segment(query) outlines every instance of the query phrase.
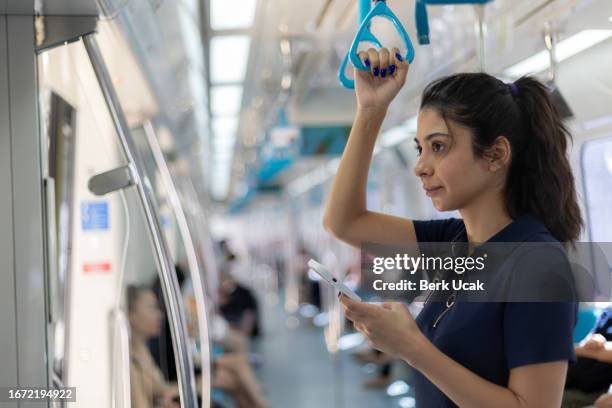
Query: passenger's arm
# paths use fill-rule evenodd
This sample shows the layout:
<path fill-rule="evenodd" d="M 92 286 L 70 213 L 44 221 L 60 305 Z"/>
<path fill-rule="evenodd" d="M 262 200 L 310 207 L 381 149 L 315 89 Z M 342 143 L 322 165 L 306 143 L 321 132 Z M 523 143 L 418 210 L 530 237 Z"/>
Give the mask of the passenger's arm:
<path fill-rule="evenodd" d="M 151 359 L 148 374 L 150 377 L 152 386 L 152 390 L 155 395 L 160 397 L 164 400 L 164 404 L 171 406 L 173 398 L 178 397 L 180 394 L 179 388 L 177 383 L 170 383 L 166 382 L 162 372 L 159 368 L 153 361 L 151 356 Z"/>
<path fill-rule="evenodd" d="M 604 394 L 599 397 L 595 402 L 595 408 L 612 408 L 612 395 L 608 394 Z"/>
<path fill-rule="evenodd" d="M 393 75 L 381 78 L 369 72 L 355 70 L 355 78 L 358 109 L 347 145 L 342 156 L 327 203 L 324 218 L 324 225 L 326 229 L 340 239 L 354 246 L 359 246 L 367 242 L 386 243 L 406 243 L 417 242 L 412 221 L 398 217 L 368 211 L 366 203 L 366 188 L 368 175 L 375 143 L 389 105 L 404 84 L 408 70 L 408 64 L 397 59 L 395 50 L 390 54 L 388 50 L 383 49 L 378 52 L 374 50 L 361 54 L 362 60 L 368 59 L 373 73 L 387 68 L 392 64 L 398 67 Z"/>
<path fill-rule="evenodd" d="M 144 373 L 141 367 L 132 361 L 130 365 L 130 385 L 131 407 L 134 408 L 149 408 L 150 405 L 148 401 L 149 401 L 154 397 L 148 394 L 144 387 Z"/>
<path fill-rule="evenodd" d="M 412 365 L 424 375 L 456 404 L 461 407 L 470 408 L 491 407 L 493 402 L 496 408 L 558 408 L 561 404 L 567 369 L 568 361 L 560 361 L 528 365 L 511 369 L 508 385 L 505 387 L 489 382 L 453 360 L 429 343 L 427 347 L 421 349 L 421 354 L 411 361 Z"/>
<path fill-rule="evenodd" d="M 427 378 L 457 405 L 463 408 L 487 408 L 493 406 L 497 408 L 551 408 L 560 406 L 566 377 L 567 361 L 563 360 L 525 365 L 511 369 L 508 383 L 502 386 L 486 380 L 442 352 L 425 337 L 404 305 L 397 302 L 386 303 L 382 306 L 354 301 L 345 296 L 341 296 L 340 301 L 345 307 L 345 316 L 354 322 L 356 328 L 363 333 L 374 348 L 404 360 Z M 479 347 L 476 343 L 467 347 Z"/>
<path fill-rule="evenodd" d="M 244 312 L 239 324 L 240 331 L 247 337 L 251 334 L 256 325 L 257 321 L 257 315 L 255 311 L 251 309 L 244 310 Z"/>
<path fill-rule="evenodd" d="M 416 237 L 413 225 L 411 220 L 384 214 L 368 211 L 366 204 L 366 187 L 370 164 L 376 138 L 383 120 L 385 113 L 371 110 L 358 110 L 356 118 L 336 175 L 333 182 L 331 193 L 328 199 L 324 219 L 324 227 L 338 238 L 352 245 L 357 246 L 367 242 L 386 243 L 397 243 L 416 242 Z"/>
<path fill-rule="evenodd" d="M 602 349 L 590 349 L 583 347 L 577 347 L 575 350 L 577 356 L 597 360 L 606 363 L 612 364 L 612 342 L 606 342 Z"/>

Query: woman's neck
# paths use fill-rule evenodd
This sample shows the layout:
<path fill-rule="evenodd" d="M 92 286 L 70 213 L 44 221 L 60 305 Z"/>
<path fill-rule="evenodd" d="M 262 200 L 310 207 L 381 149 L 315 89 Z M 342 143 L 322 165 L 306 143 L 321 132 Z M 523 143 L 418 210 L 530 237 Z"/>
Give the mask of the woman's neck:
<path fill-rule="evenodd" d="M 146 344 L 147 338 L 133 331 L 131 334 L 131 348 L 134 350 L 139 350 L 146 346 Z"/>
<path fill-rule="evenodd" d="M 462 216 L 465 225 L 468 241 L 476 243 L 483 243 L 487 241 L 513 221 L 507 212 L 505 208 L 501 194 L 495 194 L 491 194 L 482 196 L 464 208 L 459 210 Z"/>

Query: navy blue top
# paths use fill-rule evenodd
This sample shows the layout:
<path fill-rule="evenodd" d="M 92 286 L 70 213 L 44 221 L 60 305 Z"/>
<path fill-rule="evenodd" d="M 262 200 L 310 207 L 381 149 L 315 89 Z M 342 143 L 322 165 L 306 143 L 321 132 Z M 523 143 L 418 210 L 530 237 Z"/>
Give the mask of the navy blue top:
<path fill-rule="evenodd" d="M 416 320 L 425 336 L 442 352 L 471 371 L 488 381 L 504 387 L 508 384 L 510 369 L 525 365 L 564 360 L 575 361 L 572 335 L 578 306 L 574 303 L 491 303 L 458 302 L 439 320 L 437 327 L 432 327 L 447 305 L 439 302 L 428 302 Z M 532 215 L 525 215 L 518 218 L 495 235 L 487 242 L 556 242 L 554 238 L 543 224 Z M 413 221 L 418 242 L 468 242 L 463 219 L 451 219 L 424 221 Z M 442 408 L 458 406 L 424 376 L 415 370 L 416 408 Z"/>

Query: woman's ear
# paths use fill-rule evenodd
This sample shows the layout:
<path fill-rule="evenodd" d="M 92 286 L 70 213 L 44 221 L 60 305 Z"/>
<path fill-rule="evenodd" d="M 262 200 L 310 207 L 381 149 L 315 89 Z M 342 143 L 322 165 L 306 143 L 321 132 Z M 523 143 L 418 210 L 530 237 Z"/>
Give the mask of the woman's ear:
<path fill-rule="evenodd" d="M 488 167 L 490 171 L 495 172 L 505 167 L 510 163 L 511 155 L 511 146 L 508 139 L 504 136 L 498 136 L 495 140 L 493 144 L 487 150 L 485 154 L 485 158 L 488 163 Z"/>

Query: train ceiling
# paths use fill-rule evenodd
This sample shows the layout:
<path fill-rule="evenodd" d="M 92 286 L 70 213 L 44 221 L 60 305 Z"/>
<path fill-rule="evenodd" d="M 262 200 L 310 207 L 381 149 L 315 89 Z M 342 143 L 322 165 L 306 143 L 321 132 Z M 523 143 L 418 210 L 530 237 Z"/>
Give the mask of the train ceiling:
<path fill-rule="evenodd" d="M 353 93 L 337 84 L 337 69 L 357 28 L 357 0 L 255 0 L 255 8 L 249 12 L 248 0 L 33 0 L 0 0 L 0 12 L 26 14 L 32 13 L 85 15 L 98 14 L 98 4 L 109 16 L 114 10 L 133 11 L 125 29 L 127 42 L 135 49 L 137 61 L 151 71 L 146 74 L 154 92 L 163 103 L 160 108 L 176 125 L 171 127 L 178 149 L 185 153 L 213 187 L 222 192 L 215 198 L 241 198 L 263 181 L 268 191 L 285 191 L 295 180 L 328 163 L 333 155 L 300 154 L 300 149 L 321 151 L 335 142 L 312 130 L 320 129 L 329 135 L 340 134 L 351 122 L 355 107 Z M 543 31 L 548 23 L 563 41 L 586 30 L 612 31 L 612 3 L 608 0 L 495 0 L 486 6 L 486 71 L 501 75 L 515 64 L 544 50 Z M 414 20 L 414 0 L 388 0 L 389 5 L 405 25 L 415 44 L 417 55 L 406 86 L 394 104 L 384 127 L 385 131 L 405 124 L 416 112 L 418 95 L 425 83 L 438 76 L 456 71 L 477 69 L 475 24 L 476 14 L 473 7 L 466 5 L 429 7 L 431 45 L 416 46 Z M 593 124 L 610 112 L 604 100 L 612 94 L 612 78 L 607 67 L 612 66 L 612 44 L 608 37 L 602 37 L 599 44 L 581 52 L 579 57 L 569 58 L 560 65 L 557 82 L 579 121 Z M 283 159 L 283 147 L 305 134 L 319 145 L 297 146 L 290 161 Z M 247 50 L 242 62 L 237 54 L 223 54 L 231 39 L 245 35 L 249 40 L 241 46 Z M 220 21 L 212 6 L 216 2 L 231 8 Z M 187 98 L 193 99 L 184 110 L 182 101 Z M 250 12 L 254 20 L 241 25 Z M 223 56 L 215 58 L 214 43 Z M 584 43 L 593 39 L 579 38 L 574 41 Z M 227 77 L 218 79 L 215 69 Z M 175 80 L 181 87 L 170 86 Z M 149 9 L 149 16 L 139 10 Z"/>
<path fill-rule="evenodd" d="M 340 87 L 337 78 L 337 70 L 357 28 L 357 0 L 312 0 L 307 2 L 287 0 L 259 1 L 252 36 L 251 53 L 244 83 L 241 119 L 232 178 L 234 186 L 244 193 L 253 177 L 249 177 L 249 163 L 261 160 L 261 145 L 273 143 L 270 130 L 278 125 L 278 112 L 282 109 L 289 125 L 298 127 L 350 125 L 355 109 L 353 92 Z M 486 36 L 486 71 L 510 77 L 509 67 L 544 50 L 544 30 L 548 25 L 563 41 L 584 30 L 606 30 L 602 38 L 575 38 L 574 42 L 602 41 L 610 39 L 612 4 L 604 0 L 495 0 L 485 8 Z M 429 7 L 431 45 L 417 46 L 414 19 L 414 1 L 388 0 L 389 5 L 405 25 L 416 47 L 416 59 L 412 67 L 407 84 L 394 104 L 384 127 L 388 129 L 404 122 L 415 114 L 419 95 L 424 85 L 435 77 L 457 71 L 471 71 L 479 69 L 476 51 L 477 38 L 475 29 L 476 15 L 474 6 L 464 5 Z M 597 104 L 612 86 L 612 79 L 604 67 L 612 63 L 581 66 L 577 58 L 562 63 L 557 80 L 566 97 L 580 97 L 580 84 L 566 79 L 575 77 L 575 69 L 591 71 L 590 79 L 602 93 L 585 104 L 586 109 L 576 108 L 579 118 L 586 120 L 605 114 L 605 104 Z M 330 157 L 309 157 L 301 157 L 277 175 L 276 182 L 283 188 L 307 172 L 329 161 Z M 600 58 L 611 58 L 609 53 L 599 53 Z"/>

